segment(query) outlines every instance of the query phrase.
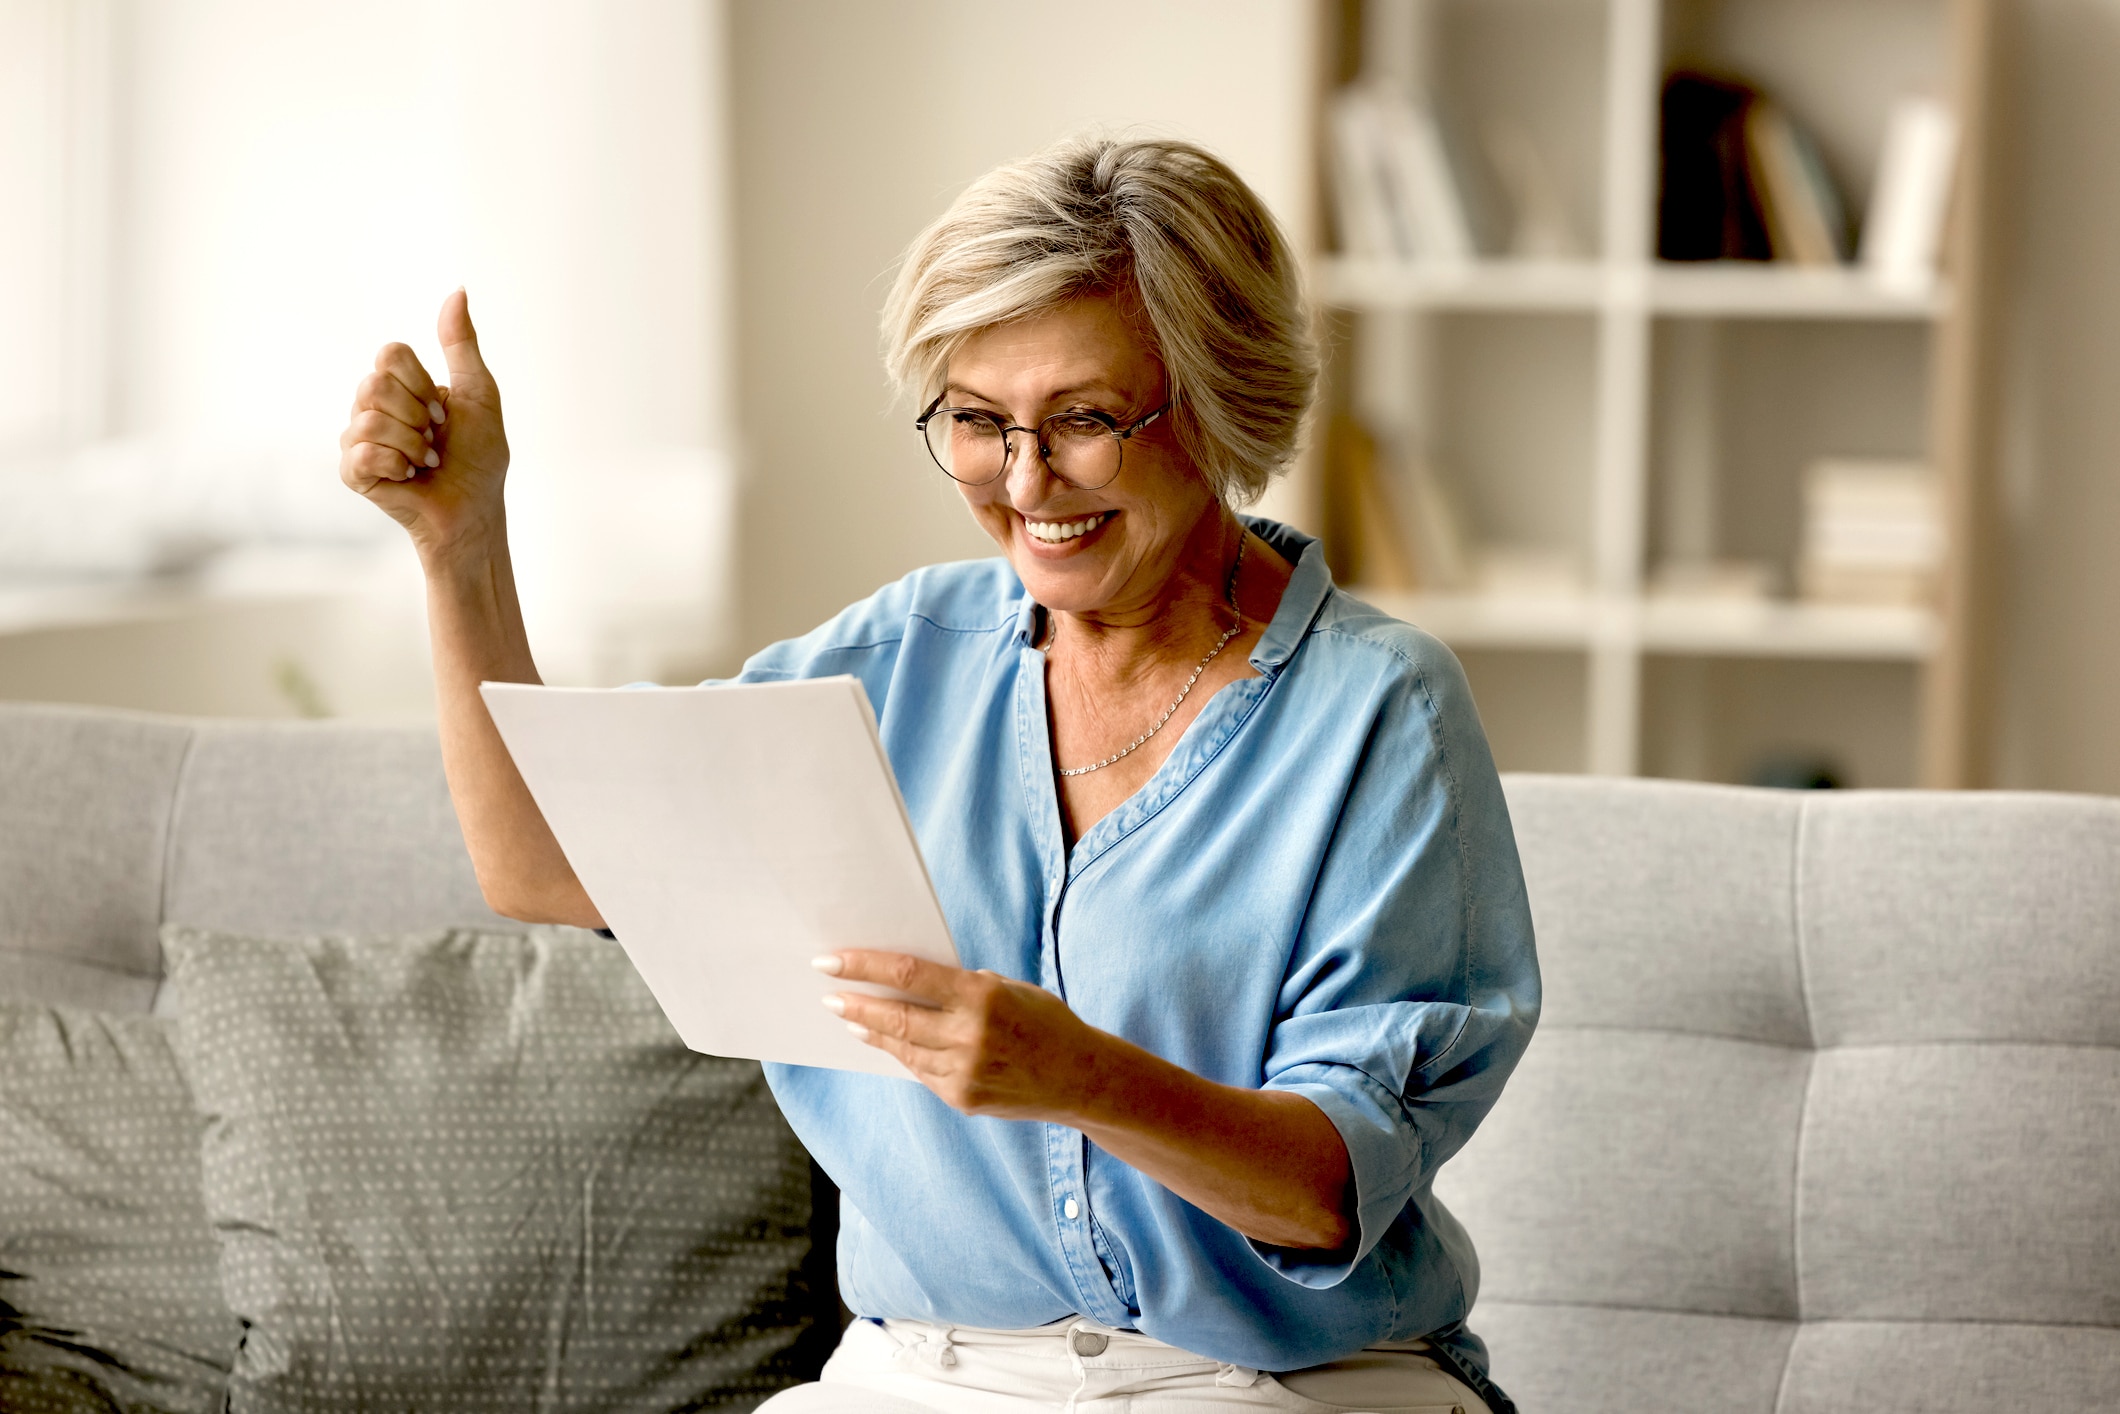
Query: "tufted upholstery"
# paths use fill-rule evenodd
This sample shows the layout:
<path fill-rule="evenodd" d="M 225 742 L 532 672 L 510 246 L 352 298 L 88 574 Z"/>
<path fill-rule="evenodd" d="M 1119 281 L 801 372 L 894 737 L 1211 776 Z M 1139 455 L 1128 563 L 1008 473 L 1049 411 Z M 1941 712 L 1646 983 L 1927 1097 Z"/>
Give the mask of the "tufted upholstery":
<path fill-rule="evenodd" d="M 1438 1180 L 1438 1190 L 1476 1238 L 1485 1271 L 1473 1323 L 1493 1347 L 1496 1377 L 1528 1411 L 1624 1411 L 2108 1410 L 2120 1405 L 2120 802 L 2056 796 L 1899 794 L 1799 795 L 1662 783 L 1519 777 L 1507 783 L 1538 930 L 1547 1008 L 1530 1052 L 1485 1126 Z"/>
<path fill-rule="evenodd" d="M 456 924 L 492 926 L 505 923 L 487 909 L 473 876 L 441 771 L 438 744 L 432 731 L 301 723 L 200 722 L 81 708 L 0 704 L 0 993 L 107 1011 L 147 1012 L 163 975 L 157 934 L 162 921 L 176 921 L 241 933 L 286 936 L 318 931 L 399 932 Z"/>

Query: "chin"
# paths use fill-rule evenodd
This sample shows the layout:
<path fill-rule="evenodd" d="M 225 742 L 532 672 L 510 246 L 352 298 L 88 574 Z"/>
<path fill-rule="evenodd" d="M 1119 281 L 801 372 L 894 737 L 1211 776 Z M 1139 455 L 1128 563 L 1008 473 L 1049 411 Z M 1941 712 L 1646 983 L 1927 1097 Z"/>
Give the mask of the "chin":
<path fill-rule="evenodd" d="M 1077 554 L 1059 560 L 1036 554 L 1010 554 L 1009 559 L 1018 576 L 1033 599 L 1048 609 L 1058 612 L 1079 613 L 1094 611 L 1110 598 L 1110 562 L 1104 555 Z"/>

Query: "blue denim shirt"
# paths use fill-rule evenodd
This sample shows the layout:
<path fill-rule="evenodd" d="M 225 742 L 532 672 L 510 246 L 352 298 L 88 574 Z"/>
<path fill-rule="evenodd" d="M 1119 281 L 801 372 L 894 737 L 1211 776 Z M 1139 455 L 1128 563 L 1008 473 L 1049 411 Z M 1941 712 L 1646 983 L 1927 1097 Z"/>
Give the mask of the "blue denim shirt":
<path fill-rule="evenodd" d="M 1485 1348 L 1461 1325 L 1478 1287 L 1473 1244 L 1430 1187 L 1491 1106 L 1533 1032 L 1540 996 L 1530 915 L 1504 799 L 1460 666 L 1436 640 L 1337 591 L 1315 542 L 1269 521 L 1252 526 L 1297 568 L 1250 661 L 1258 674 L 1216 692 L 1151 781 L 1067 848 L 1058 812 L 1036 607 L 1004 560 L 942 565 L 910 574 L 806 636 L 765 649 L 744 668 L 746 682 L 851 673 L 864 683 L 962 961 L 1051 989 L 1083 1019 L 1216 1082 L 1291 1091 L 1313 1100 L 1339 1129 L 1352 1160 L 1359 1235 L 1337 1252 L 1280 1249 L 1250 1240 L 1061 1125 L 962 1115 L 908 1080 L 778 1065 L 766 1070 L 791 1125 L 844 1193 L 838 1257 L 842 1297 L 858 1315 L 1023 1329 L 1081 1314 L 1222 1361 L 1274 1371 L 1322 1363 L 1383 1339 L 1431 1338 L 1483 1373 Z"/>

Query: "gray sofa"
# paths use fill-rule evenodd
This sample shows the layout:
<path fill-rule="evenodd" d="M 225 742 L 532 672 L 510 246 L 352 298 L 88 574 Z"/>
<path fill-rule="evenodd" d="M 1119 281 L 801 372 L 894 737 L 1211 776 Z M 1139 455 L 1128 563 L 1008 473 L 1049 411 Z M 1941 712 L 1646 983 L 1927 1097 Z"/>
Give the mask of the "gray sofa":
<path fill-rule="evenodd" d="M 1657 783 L 1521 777 L 1507 783 L 1539 931 L 1547 1011 L 1530 1053 L 1485 1127 L 1437 1185 L 1476 1238 L 1485 1269 L 1474 1324 L 1492 1346 L 1495 1376 L 1529 1414 L 1551 1411 L 2085 1411 L 2120 1408 L 2120 802 L 2067 797 L 1777 793 Z M 153 1009 L 164 972 L 157 928 L 168 921 L 263 935 L 493 925 L 470 875 L 429 732 L 345 726 L 207 723 L 61 708 L 0 707 L 0 997 L 129 1014 Z"/>

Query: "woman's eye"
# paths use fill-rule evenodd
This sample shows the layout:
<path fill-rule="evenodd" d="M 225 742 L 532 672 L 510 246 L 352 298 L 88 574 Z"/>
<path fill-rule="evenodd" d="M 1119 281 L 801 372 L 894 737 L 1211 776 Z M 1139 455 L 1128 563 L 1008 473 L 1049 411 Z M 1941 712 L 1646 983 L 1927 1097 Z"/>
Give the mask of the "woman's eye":
<path fill-rule="evenodd" d="M 991 419 L 972 413 L 951 413 L 950 418 L 953 434 L 959 439 L 976 438 L 999 439 L 999 429 Z"/>
<path fill-rule="evenodd" d="M 1050 419 L 1047 424 L 1048 437 L 1052 440 L 1067 439 L 1085 439 L 1102 435 L 1108 430 L 1100 420 L 1084 415 L 1061 415 Z"/>

